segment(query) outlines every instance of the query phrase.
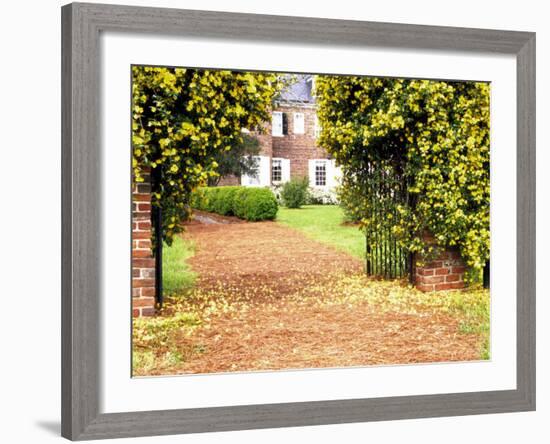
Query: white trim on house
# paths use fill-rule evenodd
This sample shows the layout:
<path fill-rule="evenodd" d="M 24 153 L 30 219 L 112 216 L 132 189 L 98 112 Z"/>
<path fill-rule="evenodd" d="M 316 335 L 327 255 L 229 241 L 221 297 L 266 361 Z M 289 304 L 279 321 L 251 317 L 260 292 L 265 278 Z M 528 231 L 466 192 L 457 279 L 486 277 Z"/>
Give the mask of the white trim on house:
<path fill-rule="evenodd" d="M 308 168 L 309 186 L 314 188 L 327 189 L 333 188 L 338 185 L 341 175 L 341 169 L 337 167 L 333 159 L 308 159 Z M 324 174 L 316 168 L 319 166 L 324 166 Z"/>
<path fill-rule="evenodd" d="M 278 185 L 290 181 L 290 159 L 273 157 L 271 160 L 272 164 L 271 168 L 271 179 L 272 185 Z M 275 180 L 273 169 L 276 164 L 280 164 L 280 180 Z"/>
<path fill-rule="evenodd" d="M 300 112 L 294 112 L 293 115 L 293 133 L 296 134 L 305 134 L 305 114 Z"/>
<path fill-rule="evenodd" d="M 341 180 L 342 174 L 341 167 L 337 166 L 334 159 L 331 159 L 329 163 L 329 170 L 330 172 L 327 176 L 327 185 L 329 188 L 333 188 L 339 185 Z"/>
<path fill-rule="evenodd" d="M 309 159 L 308 162 L 308 174 L 309 186 L 311 187 L 315 187 L 314 176 L 315 167 L 314 169 L 315 162 L 314 164 L 314 159 Z"/>
<path fill-rule="evenodd" d="M 290 165 L 290 159 L 283 158 L 282 161 L 282 183 L 290 181 L 291 176 Z"/>
<path fill-rule="evenodd" d="M 309 186 L 316 188 L 322 188 L 326 187 L 326 178 L 328 171 L 328 165 L 329 159 L 308 159 L 308 170 Z M 318 167 L 322 167 L 320 166 L 325 166 L 324 183 L 320 183 L 320 179 L 322 179 L 319 174 Z"/>
<path fill-rule="evenodd" d="M 254 156 L 254 158 L 258 159 L 258 174 L 255 176 L 241 175 L 241 185 L 246 186 L 269 186 L 271 183 L 271 164 L 269 156 Z"/>
<path fill-rule="evenodd" d="M 277 184 L 282 182 L 282 159 L 280 158 L 272 158 L 271 161 L 271 180 L 272 184 Z"/>
<path fill-rule="evenodd" d="M 277 137 L 281 137 L 284 135 L 283 132 L 283 112 L 279 111 L 273 111 L 272 114 L 272 136 Z"/>
<path fill-rule="evenodd" d="M 319 187 L 327 187 L 327 178 L 329 166 L 328 165 L 328 160 L 314 160 L 314 186 Z"/>

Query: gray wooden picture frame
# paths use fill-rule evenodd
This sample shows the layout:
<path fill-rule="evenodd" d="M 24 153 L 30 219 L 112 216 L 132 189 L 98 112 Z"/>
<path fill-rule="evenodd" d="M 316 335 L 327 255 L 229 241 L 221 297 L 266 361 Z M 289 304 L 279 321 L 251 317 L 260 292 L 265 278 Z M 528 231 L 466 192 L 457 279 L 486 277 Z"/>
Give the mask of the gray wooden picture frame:
<path fill-rule="evenodd" d="M 282 427 L 535 410 L 535 33 L 305 18 L 77 3 L 62 7 L 62 436 L 75 440 Z M 100 57 L 99 34 L 104 31 L 123 32 L 321 44 L 335 46 L 363 46 L 509 54 L 517 56 L 517 386 L 515 390 L 273 404 L 115 413 L 99 412 L 100 264 L 101 235 L 100 216 L 100 183 L 101 179 L 99 82 L 100 76 Z"/>

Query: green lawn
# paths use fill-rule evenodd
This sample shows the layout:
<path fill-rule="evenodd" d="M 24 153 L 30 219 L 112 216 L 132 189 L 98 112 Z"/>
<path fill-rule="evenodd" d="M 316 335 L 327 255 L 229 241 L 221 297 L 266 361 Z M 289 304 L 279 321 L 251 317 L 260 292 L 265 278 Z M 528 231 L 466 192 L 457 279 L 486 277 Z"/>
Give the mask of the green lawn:
<path fill-rule="evenodd" d="M 291 209 L 280 207 L 277 216 L 277 222 L 298 230 L 313 239 L 333 246 L 354 256 L 363 259 L 365 254 L 365 235 L 355 226 L 343 225 L 344 216 L 341 208 L 336 205 L 308 205 L 298 209 Z"/>
<path fill-rule="evenodd" d="M 196 273 L 192 271 L 187 262 L 188 259 L 194 255 L 195 248 L 192 242 L 179 236 L 176 236 L 171 246 L 164 244 L 163 249 L 163 287 L 166 294 L 171 295 L 175 294 L 192 287 L 196 278 Z"/>

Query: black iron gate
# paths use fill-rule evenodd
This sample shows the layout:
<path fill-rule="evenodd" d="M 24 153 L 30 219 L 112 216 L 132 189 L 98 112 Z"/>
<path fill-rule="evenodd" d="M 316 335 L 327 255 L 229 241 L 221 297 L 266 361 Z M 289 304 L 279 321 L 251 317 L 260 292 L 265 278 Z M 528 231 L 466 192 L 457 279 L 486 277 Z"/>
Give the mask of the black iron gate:
<path fill-rule="evenodd" d="M 365 167 L 362 182 L 363 191 L 365 198 L 364 207 L 367 223 L 365 227 L 366 252 L 365 257 L 365 269 L 367 274 L 387 278 L 399 278 L 409 275 L 412 268 L 412 256 L 409 251 L 401 246 L 396 235 L 392 229 L 398 216 L 397 205 L 411 205 L 405 176 L 401 165 L 384 159 L 374 161 L 370 159 Z"/>
<path fill-rule="evenodd" d="M 162 259 L 163 255 L 162 224 L 162 210 L 159 206 L 155 205 L 152 208 L 151 217 L 152 227 L 154 235 L 155 245 L 154 249 L 155 267 L 155 295 L 157 306 L 162 309 L 163 303 L 163 263 Z M 160 166 L 152 170 L 151 180 L 152 192 L 156 192 L 160 188 L 162 179 L 162 170 Z"/>
<path fill-rule="evenodd" d="M 410 283 L 414 282 L 413 270 L 414 266 L 413 261 L 414 257 L 412 253 L 400 245 L 398 237 L 394 231 L 395 221 L 399 217 L 397 207 L 401 205 L 409 209 L 414 208 L 416 204 L 416 195 L 409 193 L 407 179 L 404 173 L 403 168 L 398 159 L 383 159 L 381 160 L 369 160 L 363 169 L 361 184 L 365 198 L 363 212 L 366 216 L 367 223 L 365 227 L 365 270 L 368 275 L 381 277 L 390 279 L 408 276 Z M 485 288 L 490 288 L 490 264 L 488 260 L 483 269 L 482 282 Z"/>

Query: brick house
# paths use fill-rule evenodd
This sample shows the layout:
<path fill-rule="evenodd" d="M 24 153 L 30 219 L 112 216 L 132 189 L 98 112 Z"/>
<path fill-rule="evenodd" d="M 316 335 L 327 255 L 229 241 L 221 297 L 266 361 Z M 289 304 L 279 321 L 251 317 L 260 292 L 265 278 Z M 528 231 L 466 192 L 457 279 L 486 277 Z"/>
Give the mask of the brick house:
<path fill-rule="evenodd" d="M 320 129 L 316 113 L 316 104 L 312 91 L 314 79 L 314 75 L 296 75 L 296 81 L 284 90 L 273 106 L 271 122 L 266 122 L 265 133 L 257 135 L 261 150 L 258 156 L 258 172 L 256 176 L 226 177 L 220 181 L 220 185 L 267 186 L 276 186 L 294 178 L 308 177 L 310 188 L 329 191 L 337 185 L 340 174 L 340 170 L 325 150 L 318 145 L 316 140 Z"/>

